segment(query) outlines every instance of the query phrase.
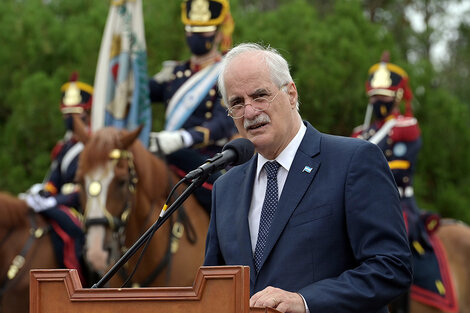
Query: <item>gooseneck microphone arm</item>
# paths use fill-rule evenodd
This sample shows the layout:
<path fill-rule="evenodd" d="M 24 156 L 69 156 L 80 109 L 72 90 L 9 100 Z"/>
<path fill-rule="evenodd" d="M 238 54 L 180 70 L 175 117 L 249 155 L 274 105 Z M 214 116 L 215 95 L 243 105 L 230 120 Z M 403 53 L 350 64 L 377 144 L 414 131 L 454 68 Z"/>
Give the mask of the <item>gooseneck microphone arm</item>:
<path fill-rule="evenodd" d="M 189 197 L 194 190 L 202 185 L 207 178 L 205 175 L 195 178 L 188 187 L 166 210 L 164 214 L 160 216 L 154 224 L 148 228 L 148 229 L 126 252 L 113 266 L 98 282 L 94 284 L 91 288 L 102 288 L 111 278 L 137 251 L 146 241 L 150 239 L 153 235 L 163 224 L 172 214 L 176 209 L 180 207 L 183 202 Z"/>
<path fill-rule="evenodd" d="M 246 162 L 253 156 L 254 152 L 254 146 L 252 142 L 245 138 L 238 138 L 231 141 L 224 146 L 221 153 L 218 153 L 208 160 L 203 164 L 194 170 L 188 173 L 184 179 L 191 180 L 202 175 L 207 176 L 207 177 L 216 172 L 224 168 L 229 165 L 238 165 L 242 164 Z"/>
<path fill-rule="evenodd" d="M 185 181 L 192 182 L 171 205 L 167 209 L 162 212 L 157 220 L 127 251 L 112 267 L 98 282 L 94 284 L 91 288 L 102 288 L 110 279 L 136 252 L 142 245 L 146 243 L 171 215 L 175 211 L 176 211 L 195 189 L 201 186 L 211 174 L 229 165 L 239 165 L 248 161 L 254 155 L 254 146 L 252 142 L 244 138 L 238 138 L 226 144 L 221 153 L 216 154 L 213 158 L 208 159 L 205 163 L 200 166 L 186 175 L 180 182 Z"/>

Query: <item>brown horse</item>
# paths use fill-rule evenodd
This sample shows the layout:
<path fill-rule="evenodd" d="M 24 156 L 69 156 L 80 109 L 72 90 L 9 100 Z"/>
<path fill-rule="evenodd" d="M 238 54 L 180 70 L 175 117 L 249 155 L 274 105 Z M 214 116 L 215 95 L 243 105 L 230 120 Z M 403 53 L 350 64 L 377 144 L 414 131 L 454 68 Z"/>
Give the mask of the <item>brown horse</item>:
<path fill-rule="evenodd" d="M 49 232 L 49 227 L 43 218 L 38 214 L 33 213 L 28 207 L 25 201 L 19 199 L 7 193 L 0 192 L 0 295 L 0 313 L 12 312 L 17 313 L 23 312 L 25 313 L 29 312 L 29 283 L 30 279 L 29 272 L 30 269 L 48 268 L 58 268 Z"/>
<path fill-rule="evenodd" d="M 469 263 L 470 259 L 470 227 L 461 222 L 447 219 L 443 219 L 436 234 L 441 241 L 446 252 L 449 263 L 452 279 L 454 283 L 455 291 L 457 295 L 460 309 L 459 310 L 460 313 L 470 313 L 470 267 Z M 410 308 L 410 313 L 438 313 L 443 311 L 415 301 L 411 301 Z"/>
<path fill-rule="evenodd" d="M 89 137 L 81 135 L 85 146 L 82 152 L 77 173 L 77 179 L 86 191 L 85 208 L 85 222 L 87 226 L 86 243 L 86 258 L 92 268 L 98 272 L 103 273 L 110 268 L 123 253 L 136 242 L 139 238 L 157 219 L 172 187 L 178 180 L 163 161 L 152 154 L 136 139 L 141 129 L 132 132 L 110 128 L 105 128 L 96 132 Z M 205 241 L 209 219 L 203 208 L 196 201 L 191 195 L 184 203 L 156 233 L 150 242 L 131 281 L 132 286 L 191 286 L 197 270 L 203 261 Z M 140 250 L 118 274 L 114 275 L 109 282 L 110 287 L 120 287 L 138 262 Z M 178 190 L 179 194 L 185 189 L 181 186 Z"/>

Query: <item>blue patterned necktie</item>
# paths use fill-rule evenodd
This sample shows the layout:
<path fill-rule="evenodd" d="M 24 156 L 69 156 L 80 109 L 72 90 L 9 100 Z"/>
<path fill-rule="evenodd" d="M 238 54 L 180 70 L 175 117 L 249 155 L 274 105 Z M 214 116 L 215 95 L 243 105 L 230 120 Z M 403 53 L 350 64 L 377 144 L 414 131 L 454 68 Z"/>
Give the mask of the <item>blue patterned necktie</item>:
<path fill-rule="evenodd" d="M 261 263 L 261 261 L 268 236 L 270 227 L 276 210 L 278 205 L 278 194 L 277 173 L 280 165 L 277 161 L 273 161 L 265 163 L 264 168 L 267 174 L 267 184 L 265 197 L 261 213 L 258 236 L 254 255 L 254 259 L 255 269 L 258 273 Z"/>

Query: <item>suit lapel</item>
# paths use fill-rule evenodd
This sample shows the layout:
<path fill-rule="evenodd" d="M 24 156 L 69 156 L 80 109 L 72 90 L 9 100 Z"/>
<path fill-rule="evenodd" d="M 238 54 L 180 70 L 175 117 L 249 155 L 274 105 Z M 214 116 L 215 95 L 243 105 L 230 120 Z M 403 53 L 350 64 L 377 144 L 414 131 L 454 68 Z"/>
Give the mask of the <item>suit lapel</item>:
<path fill-rule="evenodd" d="M 261 263 L 262 267 L 286 225 L 292 214 L 313 181 L 321 162 L 313 157 L 320 153 L 320 144 L 321 134 L 317 131 L 308 123 L 306 123 L 307 127 L 306 133 L 295 156 L 287 177 L 279 202 L 273 222 L 270 229 L 268 238 Z"/>
<path fill-rule="evenodd" d="M 239 186 L 242 186 L 241 190 L 241 194 L 237 195 L 237 199 L 240 199 L 238 207 L 238 214 L 235 214 L 236 220 L 234 225 L 238 225 L 236 234 L 239 245 L 240 257 L 240 264 L 247 264 L 250 268 L 250 279 L 253 285 L 254 283 L 256 274 L 254 269 L 253 252 L 252 254 L 250 231 L 248 221 L 248 215 L 251 203 L 255 173 L 256 173 L 257 161 L 257 156 L 252 158 L 251 162 L 243 174 L 240 181 L 235 183 L 239 183 Z"/>

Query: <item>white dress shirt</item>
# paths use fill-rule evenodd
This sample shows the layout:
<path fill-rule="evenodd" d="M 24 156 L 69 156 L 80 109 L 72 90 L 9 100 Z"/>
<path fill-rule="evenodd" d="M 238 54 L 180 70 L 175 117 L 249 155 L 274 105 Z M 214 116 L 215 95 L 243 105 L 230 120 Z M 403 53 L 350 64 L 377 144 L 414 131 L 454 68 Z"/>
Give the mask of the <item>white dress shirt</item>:
<path fill-rule="evenodd" d="M 253 255 L 255 250 L 258 237 L 259 226 L 261 213 L 267 186 L 267 175 L 265 170 L 261 171 L 261 170 L 266 162 L 274 160 L 268 160 L 258 153 L 258 158 L 256 174 L 253 189 L 253 193 L 248 216 L 249 228 Z M 288 173 L 296 153 L 305 134 L 306 130 L 306 127 L 302 122 L 299 130 L 295 136 L 288 145 L 275 160 L 279 163 L 280 165 L 277 176 L 278 186 L 278 197 L 279 199 L 287 178 Z M 310 313 L 305 298 L 299 293 L 303 300 L 306 313 Z"/>
<path fill-rule="evenodd" d="M 248 218 L 250 232 L 252 251 L 254 253 L 256 246 L 258 235 L 261 212 L 267 187 L 267 175 L 264 169 L 262 172 L 264 164 L 269 161 L 275 161 L 273 160 L 268 160 L 258 153 L 258 160 L 256 174 L 253 189 L 253 193 Z M 280 197 L 290 168 L 296 153 L 305 134 L 306 130 L 306 127 L 302 122 L 299 130 L 295 136 L 288 145 L 275 160 L 281 165 L 279 168 L 277 179 L 278 183 L 278 197 Z"/>

